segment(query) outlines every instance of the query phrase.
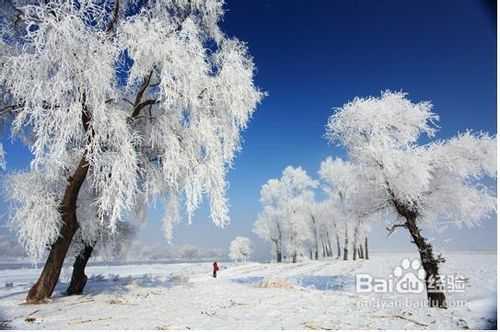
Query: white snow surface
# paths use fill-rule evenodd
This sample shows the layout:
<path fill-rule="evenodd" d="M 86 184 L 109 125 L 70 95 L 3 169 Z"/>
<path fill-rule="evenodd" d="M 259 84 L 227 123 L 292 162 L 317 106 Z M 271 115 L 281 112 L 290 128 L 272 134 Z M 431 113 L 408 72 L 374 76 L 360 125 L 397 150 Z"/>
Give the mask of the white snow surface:
<path fill-rule="evenodd" d="M 144 265 L 92 266 L 86 270 L 90 277 L 83 295 L 64 296 L 63 292 L 70 277 L 71 268 L 64 269 L 54 296 L 48 304 L 34 305 L 23 304 L 27 291 L 38 275 L 40 269 L 0 269 L 0 326 L 5 328 L 28 329 L 455 329 L 468 328 L 481 329 L 496 326 L 496 253 L 450 253 L 445 255 L 447 262 L 440 267 L 443 274 L 459 274 L 466 277 L 465 292 L 448 294 L 449 309 L 445 310 L 415 305 L 425 299 L 425 295 L 356 293 L 354 283 L 356 273 L 369 273 L 374 276 L 387 277 L 404 258 L 417 258 L 411 254 L 386 254 L 374 253 L 369 260 L 348 261 L 332 260 L 300 262 L 296 264 L 257 263 L 237 264 L 221 263 L 218 279 L 211 278 L 211 263 L 155 264 Z M 278 288 L 258 287 L 270 278 L 288 287 Z"/>

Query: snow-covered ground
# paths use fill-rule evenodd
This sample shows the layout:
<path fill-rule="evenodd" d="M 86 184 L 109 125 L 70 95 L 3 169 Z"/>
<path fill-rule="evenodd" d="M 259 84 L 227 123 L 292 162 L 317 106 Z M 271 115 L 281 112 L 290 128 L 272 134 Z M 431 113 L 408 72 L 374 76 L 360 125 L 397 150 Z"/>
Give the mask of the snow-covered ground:
<path fill-rule="evenodd" d="M 316 261 L 293 264 L 272 264 L 250 263 L 242 265 L 224 264 L 216 280 L 211 277 L 211 264 L 204 263 L 96 266 L 88 268 L 87 274 L 91 276 L 84 295 L 67 297 L 61 296 L 71 271 L 63 271 L 62 280 L 52 301 L 42 305 L 22 305 L 26 292 L 39 273 L 37 269 L 0 270 L 0 322 L 5 327 L 24 329 L 255 329 L 434 329 L 483 328 L 496 326 L 496 253 L 449 253 L 441 269 L 443 274 L 465 276 L 465 290 L 448 294 L 450 308 L 446 310 L 418 306 L 425 298 L 424 294 L 372 293 L 357 293 L 355 287 L 355 274 L 367 273 L 375 277 L 389 277 L 404 258 L 415 258 L 404 254 L 375 254 L 367 261 Z"/>

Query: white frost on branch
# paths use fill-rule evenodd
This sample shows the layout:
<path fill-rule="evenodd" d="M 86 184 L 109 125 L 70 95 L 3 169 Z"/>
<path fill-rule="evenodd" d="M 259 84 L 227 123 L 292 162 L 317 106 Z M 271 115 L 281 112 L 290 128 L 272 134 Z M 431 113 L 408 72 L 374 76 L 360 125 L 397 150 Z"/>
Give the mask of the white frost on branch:
<path fill-rule="evenodd" d="M 9 201 L 12 212 L 10 218 L 12 227 L 17 234 L 19 241 L 24 247 L 29 256 L 36 259 L 43 257 L 46 252 L 48 247 L 59 237 L 59 233 L 62 220 L 59 211 L 59 202 L 57 194 L 61 187 L 60 184 L 54 183 L 43 177 L 40 173 L 34 172 L 28 172 L 24 173 L 14 173 L 5 178 L 5 192 L 7 200 Z"/>
<path fill-rule="evenodd" d="M 51 0 L 44 3 L 16 1 L 12 2 L 20 10 L 19 24 L 26 27 L 23 36 L 10 27 L 17 18 L 0 25 L 0 29 L 5 38 L 0 39 L 0 87 L 12 101 L 15 110 L 11 127 L 14 135 L 26 133 L 31 137 L 26 141 L 33 153 L 32 169 L 43 173 L 47 181 L 65 181 L 73 173 L 81 159 L 89 165 L 89 171 L 81 191 L 82 201 L 77 203 L 83 227 L 91 231 L 93 222 L 114 232 L 120 222 L 137 215 L 143 216 L 148 207 L 157 200 L 170 200 L 163 219 L 166 237 L 171 237 L 173 224 L 179 220 L 177 207 L 184 203 L 189 220 L 205 196 L 209 200 L 211 220 L 221 227 L 229 222 L 226 174 L 241 146 L 241 134 L 264 95 L 253 83 L 255 71 L 253 61 L 244 42 L 226 37 L 219 28 L 223 13 L 223 0 L 158 0 L 145 2 L 121 1 L 116 16 L 98 2 L 90 0 L 80 1 L 77 7 L 70 1 Z M 29 218 L 22 223 L 25 232 L 38 222 L 32 214 L 25 214 Z M 126 73 L 122 73 L 125 53 L 130 63 Z M 131 15 L 126 9 L 132 5 L 140 7 Z M 53 236 L 33 245 L 37 246 L 53 241 Z M 64 185 L 57 194 L 60 200 L 64 192 Z"/>

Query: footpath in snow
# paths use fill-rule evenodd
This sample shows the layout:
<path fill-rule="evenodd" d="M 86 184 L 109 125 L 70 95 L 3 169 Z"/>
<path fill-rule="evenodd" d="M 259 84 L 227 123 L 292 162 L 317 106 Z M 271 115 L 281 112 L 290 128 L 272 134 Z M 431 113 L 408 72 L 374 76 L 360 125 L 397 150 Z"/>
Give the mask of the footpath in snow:
<path fill-rule="evenodd" d="M 39 273 L 39 269 L 22 269 L 0 270 L 0 324 L 5 328 L 30 329 L 431 329 L 490 328 L 496 326 L 496 254 L 449 254 L 441 270 L 446 275 L 462 275 L 465 284 L 463 292 L 448 294 L 450 308 L 446 310 L 430 308 L 424 305 L 425 294 L 375 293 L 360 293 L 355 290 L 355 274 L 367 273 L 375 277 L 387 278 L 404 258 L 414 258 L 399 254 L 379 254 L 366 261 L 311 261 L 294 264 L 270 264 L 250 263 L 242 265 L 224 263 L 217 279 L 211 278 L 211 263 L 201 263 L 101 266 L 88 267 L 87 275 L 91 276 L 84 294 L 77 296 L 62 296 L 71 270 L 64 271 L 55 295 L 49 303 L 41 305 L 22 305 L 27 291 Z"/>

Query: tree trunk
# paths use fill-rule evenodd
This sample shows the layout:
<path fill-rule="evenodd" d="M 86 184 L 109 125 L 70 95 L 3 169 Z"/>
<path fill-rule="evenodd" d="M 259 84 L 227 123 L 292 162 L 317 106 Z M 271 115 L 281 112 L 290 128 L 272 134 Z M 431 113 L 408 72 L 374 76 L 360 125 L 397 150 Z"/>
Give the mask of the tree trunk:
<path fill-rule="evenodd" d="M 79 227 L 77 220 L 76 211 L 77 206 L 76 203 L 80 189 L 87 175 L 89 166 L 86 157 L 86 152 L 84 152 L 75 171 L 68 179 L 68 183 L 65 190 L 60 210 L 62 225 L 58 239 L 51 246 L 49 255 L 39 278 L 29 291 L 26 299 L 26 303 L 31 304 L 35 304 L 44 302 L 51 296 L 58 281 L 65 257 L 70 246 L 73 237 Z M 90 119 L 85 111 L 82 114 L 82 122 L 86 133 L 88 129 Z"/>
<path fill-rule="evenodd" d="M 358 255 L 360 259 L 364 259 L 363 245 L 360 245 L 358 251 Z"/>
<path fill-rule="evenodd" d="M 431 244 L 422 236 L 421 232 L 416 223 L 417 213 L 407 208 L 404 204 L 394 201 L 394 204 L 398 213 L 406 219 L 406 226 L 418 249 L 422 265 L 426 273 L 425 282 L 428 302 L 430 307 L 447 308 L 446 298 L 443 289 L 439 272 L 439 263 L 442 261 L 439 257 L 435 258 Z"/>
<path fill-rule="evenodd" d="M 435 258 L 431 244 L 421 235 L 421 231 L 416 224 L 416 216 L 407 217 L 407 226 L 415 244 L 417 245 L 423 267 L 426 273 L 425 279 L 426 283 L 427 297 L 429 302 L 429 306 L 432 307 L 447 308 L 446 298 L 443 289 L 439 272 L 439 266 L 440 260 Z"/>
<path fill-rule="evenodd" d="M 297 261 L 297 252 L 294 252 L 292 256 L 292 263 L 296 263 Z"/>
<path fill-rule="evenodd" d="M 340 258 L 342 253 L 341 250 L 340 240 L 337 230 L 335 234 L 336 236 L 337 252 L 337 259 L 339 259 Z"/>
<path fill-rule="evenodd" d="M 345 231 L 344 254 L 343 260 L 348 260 L 348 235 L 347 224 L 345 227 Z"/>
<path fill-rule="evenodd" d="M 319 257 L 319 238 L 318 229 L 315 218 L 312 214 L 311 217 L 313 228 L 314 233 L 315 249 L 315 255 L 314 257 L 317 261 Z M 312 257 L 311 258 L 312 260 Z"/>
<path fill-rule="evenodd" d="M 332 242 L 329 235 L 328 231 L 326 232 L 327 242 L 327 256 L 329 257 L 333 256 L 332 243 Z"/>
<path fill-rule="evenodd" d="M 368 239 L 366 235 L 365 240 L 365 247 L 364 245 L 365 253 L 364 257 L 367 261 L 369 259 L 368 248 Z"/>
<path fill-rule="evenodd" d="M 276 259 L 277 263 L 281 263 L 282 261 L 282 257 L 280 247 L 278 240 L 272 239 L 274 240 L 272 240 L 275 246 L 276 254 Z"/>
<path fill-rule="evenodd" d="M 82 294 L 84 288 L 88 279 L 85 273 L 85 268 L 91 256 L 94 246 L 92 245 L 85 244 L 84 248 L 81 251 L 76 258 L 73 266 L 73 270 L 70 284 L 66 292 L 67 295 L 77 295 Z"/>
<path fill-rule="evenodd" d="M 357 258 L 358 248 L 357 244 L 358 232 L 358 226 L 356 226 L 354 230 L 353 239 L 353 260 L 356 260 Z"/>
<path fill-rule="evenodd" d="M 278 234 L 277 247 L 277 262 L 280 263 L 281 263 L 283 259 L 282 254 L 282 234 L 280 224 L 279 226 L 279 222 L 277 225 Z"/>

